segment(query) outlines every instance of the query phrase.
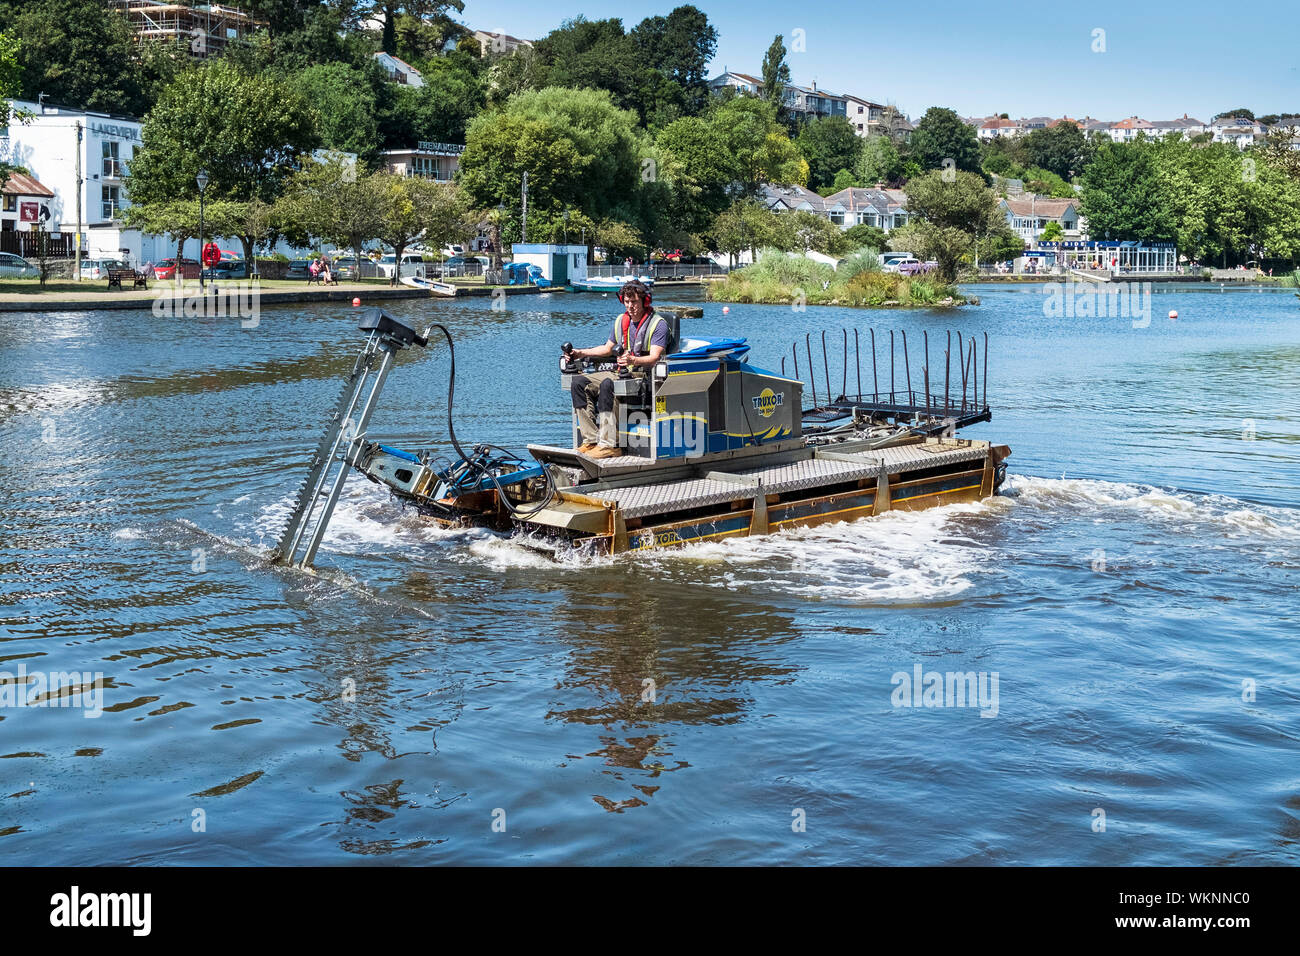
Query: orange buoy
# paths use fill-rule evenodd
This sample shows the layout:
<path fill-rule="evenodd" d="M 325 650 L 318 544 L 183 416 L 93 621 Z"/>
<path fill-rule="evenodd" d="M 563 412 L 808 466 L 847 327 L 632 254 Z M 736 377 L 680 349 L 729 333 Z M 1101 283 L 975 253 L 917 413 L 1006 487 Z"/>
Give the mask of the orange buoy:
<path fill-rule="evenodd" d="M 354 297 L 352 300 L 353 307 L 359 307 L 361 304 L 361 299 L 358 297 Z"/>

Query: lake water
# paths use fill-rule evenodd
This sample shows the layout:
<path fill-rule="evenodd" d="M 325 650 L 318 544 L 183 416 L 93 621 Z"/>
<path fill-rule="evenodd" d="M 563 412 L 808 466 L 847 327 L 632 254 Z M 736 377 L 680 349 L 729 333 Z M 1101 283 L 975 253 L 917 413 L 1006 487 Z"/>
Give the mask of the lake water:
<path fill-rule="evenodd" d="M 334 305 L 268 308 L 252 330 L 233 319 L 166 319 L 132 311 L 0 316 L 0 675 L 9 705 L 0 707 L 0 848 L 10 864 L 568 863 L 1201 864 L 1300 862 L 1300 302 L 1288 292 L 1157 286 L 1148 322 L 1055 314 L 1041 286 L 987 287 L 977 308 L 900 312 L 708 304 L 684 332 L 749 335 L 756 364 L 773 366 L 806 331 L 906 327 L 914 350 L 921 330 L 989 333 L 989 422 L 965 433 L 1011 445 L 1008 483 L 993 501 L 609 561 L 561 564 L 485 533 L 441 531 L 397 506 L 375 485 L 353 478 L 311 577 L 262 564 L 361 341 L 353 309 Z M 568 436 L 568 400 L 556 381 L 559 343 L 599 344 L 619 309 L 613 297 L 558 294 L 513 299 L 498 313 L 486 299 L 390 304 L 415 325 L 444 321 L 457 337 L 456 429 L 462 442 L 559 443 Z M 402 353 L 371 429 L 395 445 L 445 445 L 446 348 Z M 986 692 L 976 706 L 899 706 L 901 676 L 977 672 Z M 32 682 L 52 673 L 103 674 L 99 717 L 91 694 L 53 697 L 82 707 L 16 706 L 19 669 Z M 659 301 L 690 301 L 691 294 L 660 289 Z"/>

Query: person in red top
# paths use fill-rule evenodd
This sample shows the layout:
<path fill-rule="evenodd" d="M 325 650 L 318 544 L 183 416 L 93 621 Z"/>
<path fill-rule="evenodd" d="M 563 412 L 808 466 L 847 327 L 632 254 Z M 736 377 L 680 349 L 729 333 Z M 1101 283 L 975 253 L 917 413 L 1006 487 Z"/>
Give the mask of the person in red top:
<path fill-rule="evenodd" d="M 608 358 L 621 348 L 617 361 L 622 369 L 648 368 L 658 363 L 668 349 L 668 323 L 654 312 L 649 291 L 640 281 L 630 281 L 618 293 L 626 311 L 616 319 L 609 339 L 603 346 L 573 350 L 566 358 L 589 359 Z M 619 376 L 612 371 L 599 371 L 575 377 L 570 388 L 582 442 L 577 451 L 594 459 L 620 456 L 615 408 L 613 381 Z"/>

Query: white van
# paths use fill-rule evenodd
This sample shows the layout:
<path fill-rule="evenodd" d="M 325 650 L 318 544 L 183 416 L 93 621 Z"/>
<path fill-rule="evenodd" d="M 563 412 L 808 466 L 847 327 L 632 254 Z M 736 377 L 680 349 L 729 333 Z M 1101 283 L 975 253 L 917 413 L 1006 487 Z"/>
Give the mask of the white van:
<path fill-rule="evenodd" d="M 403 253 L 398 277 L 416 276 L 425 277 L 425 259 L 420 253 Z M 377 268 L 382 276 L 391 279 L 394 274 L 394 270 L 398 268 L 395 254 L 387 254 L 382 257 L 377 264 Z"/>

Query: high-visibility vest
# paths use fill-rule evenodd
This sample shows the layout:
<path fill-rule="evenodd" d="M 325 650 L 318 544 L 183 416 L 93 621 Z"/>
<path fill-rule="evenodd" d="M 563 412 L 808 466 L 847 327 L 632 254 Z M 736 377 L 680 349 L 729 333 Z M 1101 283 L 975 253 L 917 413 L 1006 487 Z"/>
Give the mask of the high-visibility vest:
<path fill-rule="evenodd" d="M 641 322 L 636 334 L 632 338 L 632 343 L 629 348 L 633 355 L 643 356 L 649 354 L 649 344 L 655 331 L 664 320 L 658 313 L 652 312 L 649 317 Z M 624 345 L 627 340 L 631 322 L 629 315 L 625 312 L 618 323 L 616 345 Z"/>

